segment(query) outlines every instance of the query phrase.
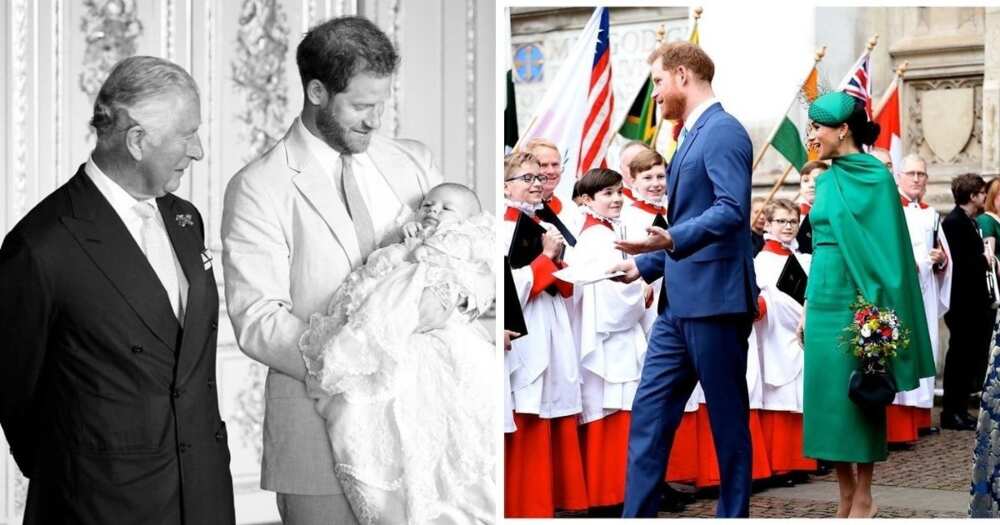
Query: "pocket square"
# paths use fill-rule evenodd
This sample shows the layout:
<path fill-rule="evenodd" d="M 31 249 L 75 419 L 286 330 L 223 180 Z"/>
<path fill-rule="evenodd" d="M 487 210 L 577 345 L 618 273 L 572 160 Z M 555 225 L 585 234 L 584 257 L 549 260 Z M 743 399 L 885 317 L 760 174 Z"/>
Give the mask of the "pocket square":
<path fill-rule="evenodd" d="M 212 261 L 213 259 L 207 249 L 203 249 L 201 253 L 202 261 L 203 261 L 204 269 L 207 271 L 212 269 Z"/>

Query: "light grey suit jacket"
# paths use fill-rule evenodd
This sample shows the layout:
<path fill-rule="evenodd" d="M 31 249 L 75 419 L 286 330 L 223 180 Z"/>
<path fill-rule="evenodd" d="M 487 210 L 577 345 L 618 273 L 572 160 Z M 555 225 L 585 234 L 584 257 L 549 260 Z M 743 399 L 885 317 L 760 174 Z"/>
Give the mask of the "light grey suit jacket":
<path fill-rule="evenodd" d="M 351 270 L 362 263 L 355 230 L 330 178 L 307 149 L 306 129 L 297 118 L 285 136 L 273 148 L 238 172 L 227 185 L 222 221 L 223 261 L 227 305 L 240 349 L 249 357 L 268 366 L 263 434 L 262 489 L 283 493 L 313 495 L 338 494 L 342 492 L 334 474 L 334 464 L 325 427 L 305 389 L 305 367 L 297 345 L 312 313 L 325 313 L 331 296 Z M 401 202 L 414 210 L 430 187 L 442 181 L 427 146 L 414 141 L 396 140 L 374 135 L 366 152 Z M 382 244 L 397 240 L 398 230 L 382 240 Z"/>

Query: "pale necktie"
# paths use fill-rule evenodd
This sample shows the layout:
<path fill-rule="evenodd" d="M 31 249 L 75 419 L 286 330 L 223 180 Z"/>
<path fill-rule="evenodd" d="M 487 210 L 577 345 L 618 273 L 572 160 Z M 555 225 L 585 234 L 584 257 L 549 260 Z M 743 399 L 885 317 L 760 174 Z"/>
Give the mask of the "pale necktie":
<path fill-rule="evenodd" d="M 172 251 L 165 233 L 156 217 L 159 212 L 153 201 L 144 201 L 136 204 L 133 208 L 143 221 L 140 232 L 143 252 L 167 293 L 173 311 L 178 320 L 183 319 L 182 307 L 180 303 L 180 296 L 179 281 Z"/>
<path fill-rule="evenodd" d="M 356 231 L 359 248 L 364 260 L 375 248 L 375 236 L 373 223 L 352 168 L 352 157 L 348 155 L 341 155 L 341 174 L 340 181 L 342 185 L 342 194 L 345 198 L 347 211 L 351 218 Z"/>
<path fill-rule="evenodd" d="M 681 149 L 680 148 L 684 141 L 688 133 L 688 129 L 686 126 L 682 126 L 677 145 L 677 149 Z"/>

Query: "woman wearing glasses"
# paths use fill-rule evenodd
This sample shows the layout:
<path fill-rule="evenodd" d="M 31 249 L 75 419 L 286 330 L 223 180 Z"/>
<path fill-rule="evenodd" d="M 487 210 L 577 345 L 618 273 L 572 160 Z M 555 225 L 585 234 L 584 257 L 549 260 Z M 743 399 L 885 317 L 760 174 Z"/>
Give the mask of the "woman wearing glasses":
<path fill-rule="evenodd" d="M 903 327 L 909 330 L 909 345 L 889 362 L 889 369 L 900 391 L 916 388 L 920 378 L 933 376 L 935 372 L 914 257 L 897 189 L 891 174 L 876 158 L 861 152 L 863 146 L 873 144 L 880 128 L 869 121 L 864 103 L 843 92 L 830 92 L 818 98 L 809 108 L 810 127 L 808 138 L 822 160 L 832 160 L 831 165 L 816 182 L 816 199 L 809 216 L 813 227 L 813 254 L 804 315 L 804 374 L 803 419 L 804 452 L 807 457 L 835 462 L 840 493 L 837 517 L 873 517 L 878 510 L 870 495 L 874 462 L 887 459 L 885 409 L 865 409 L 848 398 L 849 376 L 860 365 L 842 335 L 855 316 L 851 305 L 859 294 L 872 304 L 895 311 Z"/>
<path fill-rule="evenodd" d="M 808 275 L 812 256 L 799 252 L 796 238 L 800 227 L 800 208 L 787 199 L 775 199 L 765 209 L 765 244 L 754 260 L 756 280 L 761 293 L 758 303 L 759 318 L 754 325 L 761 365 L 762 401 L 760 419 L 771 469 L 776 474 L 816 471 L 816 461 L 802 455 L 802 422 L 803 364 L 802 346 L 797 337 L 797 329 L 802 318 L 803 306 L 795 299 L 777 288 L 777 282 L 789 259 L 793 257 Z"/>
<path fill-rule="evenodd" d="M 552 275 L 563 265 L 559 259 L 564 244 L 562 236 L 554 229 L 538 228 L 536 213 L 541 208 L 543 184 L 547 177 L 539 173 L 539 163 L 530 153 L 516 152 L 506 158 L 504 173 L 504 190 L 506 209 L 499 236 L 506 244 L 504 253 L 509 253 L 512 242 L 521 249 L 524 230 L 540 236 L 541 252 L 526 262 L 518 262 L 525 254 L 511 254 L 513 277 L 523 311 L 527 334 L 511 342 L 511 350 L 505 353 L 505 366 L 508 370 L 513 401 L 515 431 L 505 436 L 505 517 L 553 517 L 555 509 L 583 510 L 588 507 L 579 442 L 577 418 L 582 409 L 577 349 L 566 307 L 566 299 L 573 294 L 573 286 Z M 538 246 L 529 239 L 527 245 Z"/>

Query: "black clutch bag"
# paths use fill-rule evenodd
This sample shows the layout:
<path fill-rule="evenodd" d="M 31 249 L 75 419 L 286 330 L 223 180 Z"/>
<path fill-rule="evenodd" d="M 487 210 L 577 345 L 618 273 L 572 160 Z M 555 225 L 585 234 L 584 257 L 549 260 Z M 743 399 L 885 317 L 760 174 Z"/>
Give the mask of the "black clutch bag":
<path fill-rule="evenodd" d="M 850 399 L 864 410 L 873 411 L 884 410 L 893 400 L 898 390 L 895 380 L 885 367 L 876 363 L 863 363 L 862 366 L 852 372 L 850 377 L 848 394 Z"/>

